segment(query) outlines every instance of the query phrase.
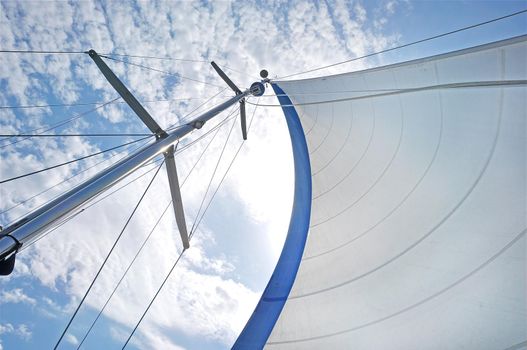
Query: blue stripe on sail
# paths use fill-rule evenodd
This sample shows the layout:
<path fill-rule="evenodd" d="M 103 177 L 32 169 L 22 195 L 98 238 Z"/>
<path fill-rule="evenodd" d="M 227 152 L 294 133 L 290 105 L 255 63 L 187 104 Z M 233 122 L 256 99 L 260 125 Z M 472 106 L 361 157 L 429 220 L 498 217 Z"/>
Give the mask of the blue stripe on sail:
<path fill-rule="evenodd" d="M 294 107 L 282 107 L 287 123 L 291 139 L 294 160 L 295 182 L 293 207 L 288 232 L 283 249 L 271 278 L 248 322 L 231 349 L 261 349 L 265 344 L 284 306 L 296 276 L 306 242 L 310 219 L 312 190 L 310 164 L 306 140 L 299 117 Z M 278 85 L 271 84 L 282 106 L 293 104 Z"/>

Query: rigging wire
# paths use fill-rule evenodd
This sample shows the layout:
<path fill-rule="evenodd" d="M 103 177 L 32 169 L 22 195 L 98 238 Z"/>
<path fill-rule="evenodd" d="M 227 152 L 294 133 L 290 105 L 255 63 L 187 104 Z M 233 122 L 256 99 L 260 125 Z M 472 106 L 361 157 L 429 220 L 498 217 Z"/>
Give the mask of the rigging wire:
<path fill-rule="evenodd" d="M 21 140 L 17 140 L 3 145 L 0 145 L 0 149 L 17 143 L 25 140 L 32 137 L 36 137 L 46 132 L 66 124 L 85 115 L 86 115 L 109 104 L 118 103 L 127 103 L 123 101 L 116 101 L 120 99 L 120 97 L 118 97 L 110 101 L 105 102 L 101 102 L 102 104 L 90 110 L 81 113 L 71 118 L 66 119 L 62 120 L 37 134 L 33 135 L 29 135 L 25 138 Z M 180 122 L 180 124 L 173 123 L 167 130 L 168 131 L 172 130 L 182 125 L 184 120 L 189 118 L 191 114 L 203 106 L 221 93 L 227 89 L 225 88 L 219 92 L 208 99 L 186 115 Z M 30 134 L 41 129 L 46 128 L 46 126 L 34 129 L 21 132 L 20 135 Z M 15 137 L 18 135 L 0 135 L 0 137 Z M 156 101 L 145 101 L 147 102 L 151 102 L 174 101 L 172 100 L 160 100 Z M 120 134 L 124 136 L 126 134 Z M 201 98 L 195 98 L 198 99 L 203 99 Z"/>
<path fill-rule="evenodd" d="M 62 120 L 51 126 L 45 126 L 30 130 L 27 130 L 21 133 L 27 134 L 25 133 L 30 134 L 39 130 L 44 129 L 36 134 L 42 134 L 46 132 L 57 128 L 61 126 L 71 122 L 84 116 L 90 113 L 94 112 L 121 98 L 119 97 L 104 103 L 96 107 L 86 111 L 79 113 L 68 119 Z M 0 149 L 4 148 L 25 140 L 30 137 L 14 140 L 13 142 L 0 145 Z"/>
<path fill-rule="evenodd" d="M 219 190 L 225 179 L 236 159 L 242 148 L 245 142 L 242 141 L 242 142 L 239 146 L 233 158 L 229 164 L 223 176 L 218 184 L 207 205 L 204 210 L 202 215 L 197 222 L 195 229 L 196 230 L 204 217 L 212 202 L 214 198 Z M 258 99 L 248 126 L 248 132 L 250 131 L 256 110 L 258 107 L 259 99 Z"/>
<path fill-rule="evenodd" d="M 122 348 L 123 349 L 125 348 L 133 336 L 138 327 L 148 312 L 151 306 L 164 286 L 167 281 L 180 260 L 184 253 L 187 249 L 184 247 L 178 257 L 174 263 L 158 289 L 149 303 L 147 307 L 133 329 Z M 206 191 L 204 197 L 205 198 L 211 183 L 213 179 L 219 163 L 220 163 L 223 154 L 234 126 L 237 123 L 233 123 L 233 124 L 230 130 L 223 148 L 220 154 L 217 164 L 210 181 Z M 191 229 L 189 236 L 189 240 L 192 238 L 193 234 L 194 223 Z M 232 113 L 237 110 L 234 110 Z M 201 205 L 200 208 L 201 211 Z M 198 213 L 199 216 L 199 210 Z"/>
<path fill-rule="evenodd" d="M 147 59 L 164 60 L 184 62 L 199 63 L 204 63 L 208 64 L 210 62 L 207 60 L 200 60 L 194 59 L 178 58 L 167 56 L 163 57 L 142 55 L 125 54 L 117 53 L 103 53 L 98 55 L 100 56 L 112 59 L 111 55 L 112 56 L 134 58 Z M 47 51 L 25 50 L 0 50 L 0 53 L 7 53 L 30 54 L 86 54 L 86 51 Z M 226 66 L 221 66 L 230 70 L 242 74 L 246 74 Z"/>
<path fill-rule="evenodd" d="M 64 183 L 86 171 L 126 151 L 124 150 L 120 152 L 115 154 L 110 157 L 99 162 L 79 172 L 40 192 L 0 212 L 0 215 L 4 214 L 9 211 L 33 199 L 42 194 L 47 192 L 52 189 Z M 212 131 L 221 127 L 228 117 L 221 122 L 210 130 L 196 139 L 192 141 L 179 150 L 176 154 L 191 146 L 205 137 Z M 227 89 L 225 87 L 224 89 L 211 97 L 194 109 L 181 119 L 181 122 L 190 117 L 192 113 L 199 109 L 203 106 L 221 93 Z M 167 130 L 173 130 L 181 125 L 172 124 Z M 106 102 L 107 103 L 114 103 L 115 100 Z M 136 150 L 142 146 L 141 145 L 133 149 Z"/>
<path fill-rule="evenodd" d="M 230 67 L 219 63 L 215 61 L 218 66 L 219 66 L 225 70 L 225 69 L 238 74 L 240 76 L 244 76 L 242 77 L 247 78 L 249 77 L 258 81 L 260 81 L 262 78 L 259 76 L 246 73 L 239 70 L 234 69 Z M 211 67 L 213 66 L 208 66 Z"/>
<path fill-rule="evenodd" d="M 51 108 L 72 107 L 79 106 L 98 105 L 106 102 L 101 102 L 95 101 L 93 102 L 84 102 L 65 104 L 52 104 L 30 105 L 26 105 L 4 106 L 0 106 L 0 109 L 19 109 L 42 108 Z M 180 101 L 199 100 L 206 99 L 201 97 L 192 97 L 187 98 L 163 99 L 141 101 L 141 103 L 150 103 L 167 102 Z M 117 101 L 111 103 L 127 104 L 127 102 L 123 101 Z"/>
<path fill-rule="evenodd" d="M 146 137 L 135 140 L 119 145 L 97 152 L 81 157 L 51 166 L 46 168 L 31 172 L 16 176 L 6 179 L 0 181 L 0 184 L 6 183 L 12 181 L 22 178 L 40 173 L 60 167 L 69 164 L 73 163 L 92 157 L 109 152 L 116 149 L 144 140 L 150 136 Z"/>
<path fill-rule="evenodd" d="M 233 114 L 231 113 L 220 123 L 219 123 L 213 127 L 201 136 L 193 140 L 181 147 L 175 153 L 176 155 L 193 145 L 201 140 L 201 139 L 220 127 L 225 123 L 231 120 L 237 116 L 235 116 L 231 115 Z"/>
<path fill-rule="evenodd" d="M 51 190 L 89 170 L 103 163 L 108 161 L 117 156 L 128 151 L 125 149 L 114 154 L 107 158 L 105 158 L 98 162 L 86 168 L 81 170 L 49 187 L 38 193 L 31 196 L 22 201 L 15 204 L 8 208 L 2 211 L 0 211 L 0 215 L 4 214 L 33 199 Z M 131 149 L 130 152 L 133 152 L 146 144 L 148 141 L 134 148 Z M 128 156 L 129 153 L 123 156 L 116 161 L 113 165 Z M 22 218 L 22 217 L 26 215 L 23 215 L 11 222 L 15 222 Z"/>
<path fill-rule="evenodd" d="M 202 208 L 204 203 L 217 171 L 222 159 L 229 140 L 233 130 L 236 124 L 236 120 L 234 118 L 234 120 L 228 134 L 225 142 L 219 156 L 217 161 L 213 172 L 204 194 L 194 221 L 192 226 L 190 230 L 190 233 L 192 233 L 196 224 L 197 220 L 198 219 Z"/>
<path fill-rule="evenodd" d="M 116 285 L 98 313 L 96 317 L 92 322 L 86 333 L 82 339 L 77 346 L 77 350 L 80 349 L 83 344 L 89 335 L 110 301 L 119 287 L 131 268 L 148 241 L 149 241 L 152 235 L 159 224 L 172 204 L 172 200 L 170 200 L 168 204 L 165 208 L 145 239 L 143 241 L 139 249 L 129 264 Z"/>
<path fill-rule="evenodd" d="M 174 154 L 178 154 L 198 142 L 204 137 L 208 135 L 219 128 L 226 123 L 236 117 L 237 116 L 233 115 L 236 110 L 232 111 L 232 109 L 227 116 L 219 123 L 212 127 L 205 133 L 199 137 L 193 140 L 179 148 Z"/>
<path fill-rule="evenodd" d="M 70 326 L 79 310 L 83 304 L 91 289 L 95 283 L 111 254 L 119 241 L 128 225 L 138 208 L 152 184 L 165 161 L 163 160 L 147 186 L 144 191 L 126 222 L 106 256 L 98 271 L 93 279 L 91 283 L 80 302 L 61 335 L 54 347 L 54 350 L 56 350 Z"/>
<path fill-rule="evenodd" d="M 25 246 L 27 248 L 57 229 L 72 219 L 86 210 L 93 206 L 136 181 L 155 169 L 156 168 L 152 168 L 131 181 L 109 193 L 103 197 L 98 200 L 75 213 L 53 228 L 43 234 L 37 239 L 29 244 Z M 184 147 L 179 148 L 179 150 L 175 152 L 175 156 L 181 153 L 188 147 L 209 135 L 213 130 L 217 130 L 221 126 L 233 118 L 228 116 L 224 120 L 219 123 L 206 133 L 201 136 Z M 156 164 L 159 160 L 155 161 L 152 161 L 143 165 L 142 167 L 152 164 Z M 210 140 L 206 148 L 208 148 L 212 140 Z M 214 139 L 218 132 L 216 132 L 213 138 Z M 196 163 L 191 170 L 195 167 L 197 163 Z"/>
<path fill-rule="evenodd" d="M 187 249 L 183 249 L 167 274 L 145 310 L 133 329 L 122 348 L 124 350 L 131 339 L 157 297 L 161 291 L 186 250 Z M 200 220 L 202 219 L 219 188 L 222 184 L 227 174 L 231 168 L 245 142 L 242 142 L 223 176 L 216 189 Z M 257 107 L 254 108 L 253 114 L 249 123 L 248 130 L 249 131 L 251 127 Z M 197 224 L 193 232 L 192 229 L 189 236 L 189 240 L 191 240 L 198 228 Z"/>
<path fill-rule="evenodd" d="M 35 195 L 1 212 L 0 211 L 0 215 L 8 211 L 17 207 L 22 204 L 44 193 L 61 184 L 99 164 L 110 159 L 118 154 L 119 154 L 125 151 L 122 151 L 90 167 L 85 169 L 74 175 L 58 183 Z M 205 133 L 189 143 L 184 146 L 179 148 L 175 153 L 175 155 L 179 154 L 194 144 L 198 142 L 206 137 L 215 130 L 217 130 L 228 121 L 233 118 L 229 116 L 233 114 L 232 113 L 229 115 L 220 122 Z M 58 228 L 57 226 L 53 229 L 44 235 L 46 235 L 51 232 Z M 15 222 L 22 218 L 24 215 L 13 221 Z M 142 146 L 142 145 L 132 150 L 132 152 Z M 112 194 L 116 192 L 122 188 L 122 187 L 117 190 L 111 193 Z M 148 163 L 142 166 L 148 165 Z M 216 137 L 215 135 L 213 139 Z M 84 208 L 86 209 L 90 207 Z"/>
<path fill-rule="evenodd" d="M 163 57 L 154 56 L 136 55 L 123 54 L 109 53 L 103 53 L 99 56 L 111 59 L 113 58 L 111 56 L 125 57 L 134 58 L 147 59 L 164 60 L 184 62 L 199 63 L 203 63 L 208 64 L 210 60 L 198 60 L 192 59 L 176 58 L 167 56 Z M 231 71 L 242 75 L 247 76 L 247 74 L 238 70 L 232 68 L 225 65 L 220 65 L 221 67 Z"/>
<path fill-rule="evenodd" d="M 260 104 L 260 106 L 267 107 L 290 107 L 312 105 L 359 100 L 402 94 L 432 90 L 447 89 L 479 88 L 494 87 L 515 87 L 525 85 L 527 85 L 527 80 L 502 80 L 500 81 L 476 81 L 433 85 L 411 88 L 406 88 L 375 94 L 354 96 L 327 100 L 323 100 L 308 102 L 297 102 L 289 104 Z M 248 104 L 255 104 L 248 101 Z"/>
<path fill-rule="evenodd" d="M 121 62 L 129 65 L 138 67 L 144 69 L 153 71 L 167 75 L 178 77 L 178 78 L 187 80 L 207 85 L 219 88 L 223 88 L 225 87 L 221 86 L 203 81 L 188 77 L 182 75 L 178 73 L 174 73 L 147 66 L 129 61 L 102 55 L 98 56 L 102 57 L 119 62 Z"/>
<path fill-rule="evenodd" d="M 0 53 L 7 53 L 28 54 L 85 54 L 85 51 L 50 51 L 30 50 L 0 50 Z"/>
<path fill-rule="evenodd" d="M 103 162 L 104 162 L 125 151 L 122 151 L 118 153 L 91 166 L 48 188 L 24 200 L 1 212 L 0 213 L 1 215 L 19 206 L 40 195 L 48 191 L 73 178 L 81 173 L 86 171 L 90 169 Z M 178 150 L 175 154 L 178 154 L 199 141 L 210 134 L 212 131 L 217 130 L 226 122 L 230 119 L 228 115 L 224 120 L 213 127 L 207 132 L 183 147 Z M 218 95 L 220 93 L 226 89 L 225 87 L 223 90 L 216 94 L 200 105 L 195 109 L 187 114 L 183 119 L 187 118 L 195 111 Z M 170 129 L 176 128 L 178 126 L 173 125 Z M 141 147 L 141 145 L 133 149 L 135 150 Z M 55 227 L 54 229 L 48 232 L 48 233 L 58 228 L 59 227 Z M 214 139 L 217 133 L 213 138 Z M 41 236 L 39 239 L 43 237 Z"/>
<path fill-rule="evenodd" d="M 174 154 L 178 154 L 182 152 L 191 146 L 202 140 L 203 138 L 219 128 L 224 124 L 236 117 L 236 116 L 231 115 L 233 114 L 231 112 L 228 116 L 219 123 L 213 126 L 212 128 L 202 135 L 191 141 L 185 145 L 179 148 Z"/>
<path fill-rule="evenodd" d="M 34 198 L 67 181 L 83 172 L 84 172 L 104 162 L 126 151 L 122 151 L 112 156 L 97 163 L 58 183 L 35 195 L 1 212 L 0 211 L 0 215 L 5 213 Z M 200 141 L 206 137 L 215 130 L 219 130 L 219 128 L 227 122 L 232 119 L 232 113 L 223 120 L 202 135 L 186 144 L 178 149 L 175 153 L 175 155 L 179 154 L 191 146 Z M 131 152 L 139 148 L 145 144 L 143 144 L 133 149 Z M 120 160 L 125 158 L 123 156 Z M 213 139 L 216 137 L 214 135 Z"/>
<path fill-rule="evenodd" d="M 60 104 L 49 104 L 27 105 L 16 105 L 0 106 L 0 109 L 20 109 L 41 108 L 49 108 L 70 107 L 80 106 L 97 105 L 105 102 L 78 102 L 80 103 Z M 124 101 L 121 103 L 125 103 Z"/>
<path fill-rule="evenodd" d="M 204 63 L 208 63 L 208 61 L 206 60 L 200 60 L 188 59 L 169 57 L 168 56 L 164 57 L 151 56 L 137 55 L 124 54 L 112 53 L 102 53 L 104 54 L 100 54 L 100 56 L 111 56 L 128 57 L 132 58 L 151 59 L 161 60 L 180 61 L 185 62 Z"/>
<path fill-rule="evenodd" d="M 35 240 L 24 246 L 26 249 L 36 243 L 40 240 L 61 227 L 74 218 L 102 201 L 107 198 L 130 185 L 145 176 L 149 173 L 156 169 L 156 167 L 151 168 L 140 175 L 114 190 L 102 196 L 107 191 L 105 190 L 86 202 L 88 205 L 67 217 L 56 226 L 42 234 Z M 162 157 L 161 159 L 155 160 L 141 166 L 141 168 L 150 165 L 156 164 L 163 160 Z M 98 197 L 103 196 L 100 198 Z"/>
<path fill-rule="evenodd" d="M 384 53 L 407 47 L 443 37 L 478 27 L 505 19 L 522 14 L 527 12 L 527 9 L 525 9 L 506 15 L 482 22 L 460 28 L 447 32 L 411 42 L 386 49 L 378 51 L 354 58 L 320 67 L 314 68 L 304 71 L 283 76 L 275 79 L 276 80 L 283 79 L 299 75 L 301 75 L 317 71 L 336 66 L 370 57 Z"/>
<path fill-rule="evenodd" d="M 227 89 L 226 87 L 199 105 L 191 111 L 184 116 L 184 117 L 179 120 L 180 125 L 187 122 L 189 120 L 193 113 L 194 113 L 209 102 Z M 169 131 L 178 126 L 174 123 L 167 128 L 166 131 Z"/>
<path fill-rule="evenodd" d="M 186 59 L 182 58 L 149 56 L 143 55 L 121 54 L 117 53 L 103 53 L 98 56 L 136 66 L 146 69 L 151 70 L 170 75 L 174 75 L 180 78 L 217 87 L 223 87 L 213 84 L 183 76 L 178 73 L 173 73 L 164 71 L 154 68 L 145 66 L 135 63 L 115 58 L 116 57 L 138 58 L 143 59 L 148 59 L 165 60 L 195 63 L 204 63 L 208 64 L 209 60 Z M 0 53 L 9 53 L 32 54 L 86 54 L 86 51 L 45 51 L 23 50 L 0 50 Z M 222 67 L 236 73 L 247 75 L 247 74 L 222 64 Z M 0 106 L 0 109 L 5 108 L 32 108 L 33 106 L 25 106 L 18 107 L 4 106 Z M 46 107 L 64 106 L 65 105 L 47 105 Z M 85 105 L 83 104 L 71 104 L 74 105 Z M 46 106 L 35 106 L 33 107 L 44 107 Z"/>
<path fill-rule="evenodd" d="M 95 205 L 111 195 L 116 192 L 134 182 L 145 175 L 155 169 L 151 169 L 124 185 L 103 197 L 99 199 L 95 202 L 75 213 L 71 216 L 66 219 L 57 226 L 51 230 L 47 232 L 29 245 L 28 247 L 37 242 L 42 238 L 46 236 L 89 208 Z M 81 302 L 77 309 L 70 320 L 63 333 L 61 337 L 55 346 L 54 350 L 57 348 L 61 340 L 64 336 L 67 330 L 81 306 L 83 302 L 90 290 L 93 285 L 95 280 L 99 274 L 103 267 L 111 252 L 117 243 L 117 240 L 113 246 L 104 262 L 100 269 Z M 191 173 L 195 167 L 202 157 L 204 153 L 208 148 L 218 133 L 217 131 L 214 136 L 211 140 L 185 178 L 181 186 L 183 186 L 189 177 Z M 144 193 L 129 219 L 117 239 L 118 241 L 131 217 L 137 208 L 145 194 L 148 189 L 148 186 Z M 149 185 L 150 186 L 155 177 L 159 171 L 164 162 L 164 159 L 160 166 L 157 170 Z M 220 123 L 217 125 L 223 125 L 229 118 L 227 117 Z M 208 133 L 201 137 L 205 137 Z M 152 231 L 155 229 L 155 225 Z M 90 329 L 93 327 L 93 323 Z M 137 255 L 140 253 L 138 251 Z M 87 334 L 83 340 L 86 338 Z M 181 152 L 175 153 L 177 154 Z M 169 204 L 171 204 L 171 200 Z"/>
<path fill-rule="evenodd" d="M 124 134 L 116 133 L 87 133 L 85 134 L 0 134 L 0 137 L 11 137 L 15 138 L 20 137 L 26 137 L 30 138 L 35 137 L 129 137 L 150 136 L 154 136 L 156 135 L 145 133 L 122 133 Z"/>
<path fill-rule="evenodd" d="M 202 63 L 208 63 L 208 61 L 204 60 L 185 59 L 181 58 L 165 57 L 147 56 L 127 54 L 111 53 L 103 53 L 105 54 L 100 54 L 100 56 L 104 55 L 109 56 L 115 56 L 137 58 L 155 59 L 162 60 L 185 61 L 191 62 Z M 0 50 L 0 53 L 6 53 L 29 54 L 86 54 L 89 52 L 85 51 L 54 51 L 32 50 L 18 50 L 12 49 L 14 50 Z"/>
<path fill-rule="evenodd" d="M 132 266 L 135 262 L 146 245 L 155 230 L 165 215 L 171 204 L 172 204 L 172 200 L 170 200 L 162 213 L 156 222 L 147 236 L 142 243 L 135 255 L 122 275 L 120 279 L 113 289 L 110 295 L 107 299 L 96 317 L 92 322 L 86 333 L 76 348 L 79 349 L 85 341 L 89 335 L 115 293 L 128 273 Z M 219 128 L 214 135 L 200 154 L 199 158 L 195 161 L 192 167 L 181 184 L 180 189 L 184 186 L 186 182 L 205 153 L 216 137 L 219 131 Z"/>
<path fill-rule="evenodd" d="M 327 91 L 328 90 L 322 91 L 314 91 L 302 93 L 285 94 L 265 94 L 259 97 L 263 98 L 267 97 L 272 98 L 270 97 L 287 96 L 302 96 L 325 95 L 337 94 L 348 93 L 355 93 L 374 92 L 378 92 L 399 91 L 403 89 L 397 88 L 383 88 L 381 89 L 355 89 L 349 90 Z"/>
<path fill-rule="evenodd" d="M 153 303 L 169 278 L 186 250 L 186 248 L 183 248 L 183 249 L 174 263 L 158 289 L 155 294 L 154 296 L 149 303 L 145 311 L 142 315 L 127 339 L 122 348 L 122 349 L 126 349 L 125 348 L 131 339 L 140 324 L 150 308 Z M 190 239 L 191 235 L 189 238 Z"/>

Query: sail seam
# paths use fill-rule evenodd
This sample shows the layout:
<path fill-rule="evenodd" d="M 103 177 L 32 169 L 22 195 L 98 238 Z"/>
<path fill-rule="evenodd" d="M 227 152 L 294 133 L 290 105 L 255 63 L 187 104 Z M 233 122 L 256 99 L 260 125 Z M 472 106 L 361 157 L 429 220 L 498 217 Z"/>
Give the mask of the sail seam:
<path fill-rule="evenodd" d="M 444 84 L 412 88 L 402 89 L 394 89 L 394 91 L 369 95 L 356 96 L 345 98 L 329 100 L 325 100 L 301 103 L 281 104 L 260 104 L 260 106 L 267 107 L 289 107 L 311 105 L 324 104 L 373 98 L 389 96 L 417 92 L 440 89 L 450 89 L 473 88 L 498 87 L 504 86 L 519 87 L 527 85 L 527 80 L 497 80 L 493 81 L 484 81 L 462 82 Z"/>

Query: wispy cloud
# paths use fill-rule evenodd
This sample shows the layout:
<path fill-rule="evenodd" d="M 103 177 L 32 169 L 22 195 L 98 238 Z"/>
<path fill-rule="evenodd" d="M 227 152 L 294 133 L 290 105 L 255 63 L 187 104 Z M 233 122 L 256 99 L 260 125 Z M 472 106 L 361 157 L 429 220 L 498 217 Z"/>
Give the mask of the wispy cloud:
<path fill-rule="evenodd" d="M 358 3 L 351 7 L 343 1 L 322 5 L 306 2 L 232 2 L 222 1 L 203 4 L 191 2 L 139 2 L 127 5 L 117 2 L 51 2 L 41 6 L 20 2 L 0 2 L 0 41 L 4 48 L 36 50 L 85 50 L 93 48 L 102 53 L 121 53 L 215 61 L 233 69 L 227 70 L 241 87 L 247 86 L 256 79 L 259 69 L 266 68 L 275 76 L 326 64 L 387 46 L 394 38 L 372 30 L 368 20 L 378 18 Z M 230 345 L 249 317 L 268 278 L 281 248 L 289 217 L 293 184 L 288 133 L 280 111 L 259 108 L 244 148 L 214 201 L 220 205 L 212 206 L 195 237 L 192 246 L 141 326 L 136 341 L 154 348 L 180 348 L 180 341 L 170 334 L 177 332 L 224 347 Z M 79 216 L 20 255 L 17 271 L 24 267 L 26 272 L 6 282 L 5 300 L 35 305 L 36 300 L 23 293 L 18 283 L 27 279 L 42 286 L 51 295 L 43 296 L 42 309 L 63 320 L 83 294 L 129 213 L 149 180 L 147 176 Z M 107 101 L 117 96 L 87 55 L 13 55 L 4 58 L 0 67 L 0 102 L 5 105 Z M 175 259 L 180 243 L 172 215 L 167 216 L 106 310 L 105 316 L 114 321 L 119 329 L 132 327 Z M 166 180 L 160 175 L 87 300 L 92 310 L 100 308 L 169 199 Z M 36 139 L 0 149 L 0 178 L 6 178 L 98 151 L 109 144 L 102 141 L 84 138 Z M 221 90 L 216 87 L 178 79 L 118 62 L 107 62 L 141 101 L 190 97 L 209 97 Z M 145 130 L 125 104 L 113 104 L 68 124 L 57 132 Z M 100 161 L 92 159 L 81 164 L 76 164 L 0 187 L 1 208 L 5 209 Z M 185 209 L 191 225 L 229 130 L 223 128 L 183 189 Z M 71 116 L 82 109 L 1 111 L 0 130 L 11 133 L 42 127 Z M 130 58 L 133 62 L 215 85 L 224 85 L 207 63 Z M 162 126 L 170 125 L 204 101 L 192 100 L 184 102 L 144 104 Z M 11 221 L 88 177 L 110 163 L 103 163 L 73 180 L 3 215 L 3 221 Z M 204 140 L 177 158 L 181 177 L 188 173 L 208 140 Z M 224 173 L 241 140 L 237 125 L 217 174 Z M 30 330 L 5 323 L 4 332 L 31 335 Z M 366 62 L 341 68 L 346 70 L 364 67 Z M 72 345 L 80 335 L 69 334 L 68 340 Z M 218 213 L 230 217 L 231 223 L 226 225 Z M 225 242 L 225 237 L 239 237 L 236 241 Z M 219 102 L 229 91 L 210 103 Z M 217 175 L 212 186 L 220 183 Z"/>
<path fill-rule="evenodd" d="M 16 336 L 21 339 L 26 341 L 30 339 L 32 335 L 32 333 L 28 326 L 25 324 L 20 324 L 16 326 L 10 323 L 6 323 L 4 324 L 0 324 L 0 335 L 5 334 L 12 334 Z"/>
<path fill-rule="evenodd" d="M 25 303 L 31 305 L 35 305 L 37 301 L 33 298 L 25 294 L 21 288 L 16 288 L 14 289 L 9 291 L 5 291 L 5 290 L 0 292 L 0 304 L 7 303 Z"/>
<path fill-rule="evenodd" d="M 79 340 L 73 335 L 72 334 L 68 334 L 65 336 L 65 340 L 69 343 L 75 346 L 79 344 Z"/>

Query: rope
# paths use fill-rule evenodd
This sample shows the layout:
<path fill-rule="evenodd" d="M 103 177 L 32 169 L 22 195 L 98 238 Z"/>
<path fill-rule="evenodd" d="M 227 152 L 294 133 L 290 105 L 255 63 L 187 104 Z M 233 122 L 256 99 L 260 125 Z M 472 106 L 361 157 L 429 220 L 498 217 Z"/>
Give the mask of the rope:
<path fill-rule="evenodd" d="M 317 71 L 336 66 L 370 57 L 384 53 L 407 47 L 428 41 L 436 39 L 471 29 L 485 25 L 505 19 L 525 13 L 527 9 L 519 11 L 506 15 L 482 22 L 475 24 L 456 29 L 448 32 L 436 35 L 401 45 L 378 51 L 368 54 L 343 61 L 316 68 L 313 68 L 305 71 L 283 76 L 274 80 L 282 79 L 305 74 Z"/>

